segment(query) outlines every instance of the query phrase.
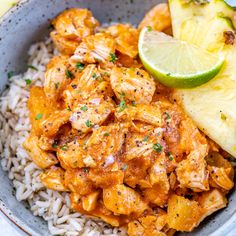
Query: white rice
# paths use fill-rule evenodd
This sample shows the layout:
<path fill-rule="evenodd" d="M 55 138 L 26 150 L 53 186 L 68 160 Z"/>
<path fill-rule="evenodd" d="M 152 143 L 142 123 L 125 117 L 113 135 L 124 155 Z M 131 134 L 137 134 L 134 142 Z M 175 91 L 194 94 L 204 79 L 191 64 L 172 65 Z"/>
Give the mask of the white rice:
<path fill-rule="evenodd" d="M 29 95 L 29 89 L 32 85 L 43 86 L 45 66 L 56 53 L 50 40 L 32 45 L 29 51 L 29 60 L 28 64 L 35 66 L 38 70 L 38 72 L 30 68 L 23 74 L 14 76 L 10 79 L 9 89 L 5 90 L 0 98 L 0 145 L 1 163 L 3 170 L 7 171 L 9 178 L 13 181 L 13 185 L 15 189 L 15 196 L 18 201 L 27 201 L 33 214 L 41 217 L 48 222 L 48 226 L 49 230 L 52 235 L 66 235 L 70 236 L 77 235 L 95 236 L 102 235 L 126 235 L 125 229 L 119 228 L 113 228 L 101 221 L 87 218 L 79 213 L 73 213 L 70 209 L 70 201 L 67 193 L 61 193 L 45 188 L 41 183 L 39 177 L 41 171 L 32 161 L 22 146 L 23 142 L 30 132 L 30 123 L 28 115 L 27 102 Z M 31 85 L 26 85 L 25 79 L 29 79 L 32 81 Z"/>

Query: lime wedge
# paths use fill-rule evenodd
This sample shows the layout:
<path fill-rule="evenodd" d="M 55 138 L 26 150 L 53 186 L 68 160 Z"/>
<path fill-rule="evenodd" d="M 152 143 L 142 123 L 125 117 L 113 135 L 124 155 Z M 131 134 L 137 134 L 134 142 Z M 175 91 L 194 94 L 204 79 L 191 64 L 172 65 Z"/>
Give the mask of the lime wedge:
<path fill-rule="evenodd" d="M 139 39 L 139 55 L 145 67 L 158 81 L 167 86 L 178 88 L 190 88 L 198 86 L 207 82 L 216 76 L 221 69 L 224 63 L 224 59 L 223 58 L 195 46 L 186 42 L 175 39 L 161 32 L 155 31 L 148 27 L 146 27 L 141 31 Z"/>

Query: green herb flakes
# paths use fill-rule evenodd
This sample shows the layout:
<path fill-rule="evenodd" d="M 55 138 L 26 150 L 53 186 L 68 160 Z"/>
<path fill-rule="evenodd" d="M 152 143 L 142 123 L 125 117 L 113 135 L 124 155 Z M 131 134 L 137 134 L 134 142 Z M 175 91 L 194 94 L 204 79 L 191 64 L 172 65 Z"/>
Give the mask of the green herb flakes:
<path fill-rule="evenodd" d="M 156 143 L 153 145 L 153 149 L 157 152 L 159 153 L 162 152 L 163 147 L 158 143 Z"/>
<path fill-rule="evenodd" d="M 110 60 L 109 61 L 113 63 L 115 63 L 118 59 L 115 53 L 110 53 Z"/>
<path fill-rule="evenodd" d="M 88 110 L 88 107 L 85 105 L 80 108 L 80 109 L 85 112 Z"/>
<path fill-rule="evenodd" d="M 77 66 L 75 67 L 81 71 L 84 69 L 85 65 L 82 63 L 79 62 L 75 65 Z"/>
<path fill-rule="evenodd" d="M 25 79 L 26 85 L 30 85 L 32 82 L 30 79 Z"/>
<path fill-rule="evenodd" d="M 170 114 L 168 112 L 164 112 L 164 116 L 165 120 L 170 120 L 171 118 Z"/>
<path fill-rule="evenodd" d="M 57 82 L 53 85 L 55 85 L 55 89 L 58 89 L 60 85 L 60 82 Z"/>
<path fill-rule="evenodd" d="M 143 141 L 147 142 L 149 139 L 148 135 L 147 137 L 146 135 L 143 140 Z"/>
<path fill-rule="evenodd" d="M 147 31 L 150 32 L 153 30 L 151 26 L 147 26 Z"/>
<path fill-rule="evenodd" d="M 123 100 L 122 100 L 119 105 L 119 109 L 118 112 L 122 112 L 126 107 L 126 102 Z"/>
<path fill-rule="evenodd" d="M 105 134 L 104 132 L 104 136 L 106 136 L 106 137 L 110 135 L 107 131 Z"/>
<path fill-rule="evenodd" d="M 9 71 L 7 74 L 8 79 L 12 78 L 14 76 L 15 72 L 13 71 Z"/>
<path fill-rule="evenodd" d="M 65 73 L 67 79 L 73 79 L 74 78 L 74 74 L 69 70 L 66 70 Z"/>
<path fill-rule="evenodd" d="M 61 150 L 66 151 L 68 150 L 68 146 L 67 145 L 63 145 L 62 147 L 61 145 Z"/>
<path fill-rule="evenodd" d="M 34 67 L 36 66 L 31 65 L 27 65 L 27 67 L 33 70 L 38 71 L 38 68 Z"/>
<path fill-rule="evenodd" d="M 173 161 L 174 159 L 174 158 L 171 152 L 168 152 L 167 154 L 169 158 L 170 161 Z"/>
<path fill-rule="evenodd" d="M 91 127 L 92 125 L 90 120 L 87 120 L 85 123 L 87 127 Z"/>
<path fill-rule="evenodd" d="M 121 168 L 122 171 L 124 171 L 128 169 L 128 164 L 124 164 Z"/>
<path fill-rule="evenodd" d="M 52 144 L 52 148 L 56 149 L 58 146 L 57 142 L 55 142 Z"/>
<path fill-rule="evenodd" d="M 35 120 L 39 120 L 42 119 L 43 115 L 44 114 L 40 113 L 36 115 Z"/>

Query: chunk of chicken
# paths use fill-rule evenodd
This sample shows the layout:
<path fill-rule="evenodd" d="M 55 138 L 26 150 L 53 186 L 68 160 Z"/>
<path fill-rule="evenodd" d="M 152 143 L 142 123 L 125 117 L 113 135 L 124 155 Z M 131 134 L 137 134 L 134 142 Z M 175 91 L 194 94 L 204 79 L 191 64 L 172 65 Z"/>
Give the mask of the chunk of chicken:
<path fill-rule="evenodd" d="M 72 109 L 77 106 L 78 103 L 81 103 L 90 98 L 105 96 L 109 97 L 113 94 L 109 81 L 106 81 L 107 78 L 101 74 L 96 66 L 91 64 L 86 67 L 83 71 L 81 75 L 80 75 L 75 78 L 64 92 L 63 94 L 66 105 Z"/>
<path fill-rule="evenodd" d="M 70 80 L 66 77 L 66 73 L 68 66 L 67 57 L 65 56 L 56 56 L 48 63 L 47 68 L 45 75 L 44 87 L 44 91 L 47 97 L 51 100 L 55 102 L 59 99 L 62 93 L 66 87 L 70 82 Z"/>
<path fill-rule="evenodd" d="M 167 223 L 166 214 L 161 214 L 163 215 L 149 215 L 142 217 L 135 221 L 129 223 L 128 226 L 128 235 L 131 236 L 150 236 L 148 235 L 157 236 L 163 236 L 167 235 L 163 232 L 161 232 L 161 231 L 166 224 Z"/>
<path fill-rule="evenodd" d="M 220 154 L 217 152 L 210 152 L 208 156 L 206 158 L 207 164 L 210 166 L 218 167 L 219 168 L 223 168 L 225 169 L 227 174 L 232 181 L 234 178 L 234 170 L 232 164 Z"/>
<path fill-rule="evenodd" d="M 29 113 L 30 121 L 32 126 L 31 131 L 32 134 L 40 135 L 42 134 L 41 123 L 43 121 L 53 112 L 55 111 L 56 107 L 51 104 L 49 100 L 47 98 L 44 92 L 43 88 L 39 87 L 32 87 L 30 90 L 30 94 L 28 102 Z"/>
<path fill-rule="evenodd" d="M 146 203 L 142 200 L 140 195 L 137 192 L 130 188 L 122 184 L 123 185 L 116 185 L 109 188 L 104 189 L 103 192 L 103 201 L 106 208 L 110 210 L 116 214 L 120 214 L 129 215 L 132 213 L 135 213 L 140 214 L 145 211 L 148 207 Z"/>
<path fill-rule="evenodd" d="M 63 168 L 67 169 L 70 168 L 79 168 L 86 167 L 86 165 L 84 161 L 86 157 L 86 153 L 81 144 L 76 140 L 59 147 L 57 151 L 57 156 Z"/>
<path fill-rule="evenodd" d="M 179 131 L 181 135 L 181 138 L 180 143 L 182 151 L 186 152 L 187 154 L 197 149 L 201 149 L 201 147 L 202 145 L 206 145 L 208 150 L 209 148 L 209 146 L 206 139 L 203 134 L 202 135 L 196 126 L 190 118 L 186 117 L 186 114 L 185 117 L 182 118 Z"/>
<path fill-rule="evenodd" d="M 127 136 L 125 147 L 126 152 L 125 153 L 125 161 L 129 161 L 135 158 L 142 157 L 148 157 L 155 156 L 158 152 L 154 150 L 154 145 L 161 145 L 161 129 L 151 126 L 148 132 L 143 133 L 135 132 L 130 132 Z M 163 152 L 162 151 L 161 149 L 159 153 Z"/>
<path fill-rule="evenodd" d="M 116 109 L 115 116 L 116 116 L 118 120 L 122 121 L 122 120 L 127 122 L 128 121 L 141 121 L 154 126 L 158 127 L 162 127 L 163 124 L 161 111 L 160 111 L 159 107 L 150 105 L 142 104 L 138 104 L 140 105 L 125 107 L 123 111 L 122 111 L 121 107 L 119 107 Z"/>
<path fill-rule="evenodd" d="M 226 207 L 227 201 L 226 197 L 218 190 L 216 189 L 210 190 L 212 191 L 202 193 L 198 200 L 199 203 L 203 210 L 202 220 L 206 217 L 217 211 L 222 208 Z"/>
<path fill-rule="evenodd" d="M 138 52 L 138 40 L 139 34 L 138 30 L 132 27 L 131 25 L 127 24 L 118 24 L 116 25 L 110 26 L 107 30 L 107 32 L 111 34 L 111 36 L 115 38 L 116 42 L 116 50 L 123 54 L 130 56 L 131 58 L 135 58 L 137 56 Z"/>
<path fill-rule="evenodd" d="M 76 108 L 74 109 L 72 114 L 69 119 L 71 123 L 72 127 L 80 132 L 85 133 L 89 132 L 92 128 L 102 124 L 108 117 L 112 112 L 114 109 L 114 105 L 110 102 L 103 100 L 105 99 L 99 98 L 95 98 L 83 104 L 78 104 Z"/>
<path fill-rule="evenodd" d="M 60 53 L 66 55 L 70 56 L 74 54 L 75 51 L 79 44 L 80 43 L 76 40 L 69 39 L 62 36 L 56 31 L 52 31 L 50 34 L 51 39 L 52 37 L 53 42 Z"/>
<path fill-rule="evenodd" d="M 91 157 L 96 163 L 98 165 L 99 163 L 99 166 L 103 165 L 103 166 L 107 164 L 108 158 L 113 160 L 114 163 L 116 160 L 116 155 L 118 155 L 121 151 L 122 146 L 125 140 L 125 134 L 126 134 L 128 130 L 126 126 L 126 124 L 119 124 L 113 123 L 115 124 L 111 124 L 108 126 L 103 126 L 93 131 L 93 133 L 87 142 L 85 147 L 87 152 L 87 157 Z"/>
<path fill-rule="evenodd" d="M 136 68 L 135 69 L 129 68 L 122 68 L 114 67 L 111 72 L 110 80 L 111 82 L 112 89 L 113 89 L 115 93 L 117 98 L 121 100 L 126 100 L 130 102 L 135 102 L 135 104 L 142 104 L 140 103 L 148 104 L 151 102 L 153 95 L 155 91 L 155 84 L 154 80 L 150 77 L 148 73 L 143 70 Z"/>
<path fill-rule="evenodd" d="M 188 155 L 186 160 L 181 161 L 177 166 L 176 170 L 177 176 L 177 178 L 180 183 L 180 187 L 183 188 L 190 188 L 194 191 L 198 192 L 199 191 L 204 191 L 209 190 L 209 184 L 208 180 L 209 172 L 206 167 L 207 165 L 205 159 L 207 155 L 208 151 L 208 149 L 207 145 L 202 145 L 197 149 L 193 151 Z"/>
<path fill-rule="evenodd" d="M 55 28 L 57 32 L 58 33 L 62 36 L 69 39 L 80 39 L 94 33 L 94 29 L 99 25 L 98 21 L 95 19 L 90 11 L 86 9 L 73 8 L 68 10 L 67 10 L 62 13 L 55 18 L 52 22 L 52 24 Z"/>
<path fill-rule="evenodd" d="M 128 185 L 133 188 L 135 188 L 137 184 L 138 185 L 143 188 L 152 187 L 152 186 L 148 178 L 148 170 L 152 164 L 151 158 L 149 157 L 138 157 L 140 158 L 135 158 L 128 162 L 123 164 L 122 169 L 123 170 L 125 175 L 124 178 L 124 183 Z"/>
<path fill-rule="evenodd" d="M 58 131 L 60 127 L 68 122 L 70 117 L 72 113 L 69 110 L 65 109 L 66 110 L 57 111 L 53 112 L 48 118 L 41 122 L 41 129 L 43 130 L 43 134 L 47 137 L 51 137 L 57 134 Z"/>
<path fill-rule="evenodd" d="M 227 169 L 220 167 L 221 168 L 213 166 L 208 166 L 207 169 L 209 170 L 210 174 L 211 177 L 216 184 L 222 188 L 226 190 L 229 190 L 233 188 L 234 184 L 234 182 L 230 179 L 229 175 L 230 171 L 230 169 Z"/>
<path fill-rule="evenodd" d="M 155 162 L 153 166 L 151 168 L 149 172 L 149 177 L 152 188 L 148 188 L 144 190 L 144 193 L 145 199 L 152 203 L 162 207 L 167 203 L 170 186 L 166 170 L 166 165 L 165 161 L 166 157 L 163 153 Z"/>
<path fill-rule="evenodd" d="M 88 174 L 88 178 L 92 181 L 94 186 L 102 188 L 107 188 L 114 185 L 121 184 L 123 183 L 124 175 L 123 171 L 116 168 L 112 168 L 111 170 L 101 169 L 91 168 Z"/>
<path fill-rule="evenodd" d="M 39 138 L 37 136 L 31 135 L 24 141 L 23 146 L 26 150 L 33 161 L 38 167 L 44 169 L 54 165 L 58 163 L 58 161 L 54 154 L 41 150 L 38 145 Z"/>
<path fill-rule="evenodd" d="M 65 173 L 65 183 L 66 187 L 70 189 L 71 191 L 79 194 L 82 196 L 88 195 L 92 193 L 94 191 L 92 183 L 87 177 L 88 171 L 90 170 L 83 168 L 85 169 L 67 169 Z"/>
<path fill-rule="evenodd" d="M 139 30 L 147 26 L 152 27 L 152 29 L 159 31 L 163 31 L 171 27 L 171 18 L 169 9 L 168 4 L 164 3 L 162 3 L 157 5 L 148 12 L 140 23 L 138 27 Z"/>
<path fill-rule="evenodd" d="M 115 41 L 110 35 L 103 33 L 97 33 L 97 34 L 86 37 L 85 37 L 77 48 L 74 54 L 70 59 L 70 64 L 74 65 L 79 62 L 82 63 L 90 63 L 103 62 L 111 60 L 111 54 L 115 54 Z"/>
<path fill-rule="evenodd" d="M 47 188 L 58 191 L 68 191 L 68 188 L 65 187 L 64 180 L 64 176 L 65 172 L 62 168 L 53 166 L 51 168 L 46 170 L 46 171 L 41 173 L 40 175 L 40 179 L 41 181 Z"/>
<path fill-rule="evenodd" d="M 175 229 L 179 231 L 185 231 L 189 232 L 191 231 L 196 227 L 197 227 L 200 222 L 203 210 L 202 209 L 202 208 L 197 201 L 189 200 L 183 197 L 172 194 L 169 199 L 168 201 L 167 214 L 167 220 L 169 227 Z"/>
<path fill-rule="evenodd" d="M 82 200 L 83 197 L 76 193 L 72 193 L 71 195 L 70 193 L 71 208 L 76 211 L 80 212 L 84 214 L 95 216 L 101 218 L 102 220 L 115 227 L 118 227 L 123 221 L 120 216 L 116 216 L 110 211 L 105 207 L 102 201 L 98 201 L 94 210 L 90 211 L 86 211 L 83 209 Z"/>
<path fill-rule="evenodd" d="M 43 135 L 41 135 L 38 142 L 38 146 L 41 147 L 39 148 L 45 151 L 56 151 L 58 146 L 57 144 L 57 140 L 55 143 L 55 140 L 52 138 L 47 137 Z"/>

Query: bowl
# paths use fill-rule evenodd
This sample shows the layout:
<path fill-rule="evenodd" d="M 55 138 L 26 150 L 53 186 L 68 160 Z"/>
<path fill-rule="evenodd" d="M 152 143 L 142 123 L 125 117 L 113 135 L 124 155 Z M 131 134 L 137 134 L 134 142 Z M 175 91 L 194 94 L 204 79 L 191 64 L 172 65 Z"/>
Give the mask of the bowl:
<path fill-rule="evenodd" d="M 155 5 L 164 0 L 121 0 L 117 1 L 105 0 L 44 0 L 40 1 L 36 0 L 23 0 L 0 19 L 0 93 L 7 86 L 7 72 L 11 71 L 22 72 L 26 69 L 27 52 L 31 44 L 45 38 L 48 34 L 50 27 L 50 20 L 60 12 L 68 8 L 72 7 L 89 8 L 97 19 L 102 23 L 117 22 L 130 22 L 133 24 L 137 24 L 148 10 Z M 8 177 L 7 173 L 0 168 L 0 177 L 1 181 L 0 188 L 0 210 L 14 223 L 25 232 L 30 235 L 50 235 L 45 222 L 40 218 L 35 216 L 27 209 L 25 203 L 17 201 L 13 194 L 12 184 Z M 207 218 L 196 230 L 191 233 L 179 235 L 196 235 L 207 236 L 212 235 L 216 236 L 229 235 L 231 236 L 236 235 L 236 210 L 236 192 L 234 189 L 229 197 L 229 203 L 228 207 Z"/>

